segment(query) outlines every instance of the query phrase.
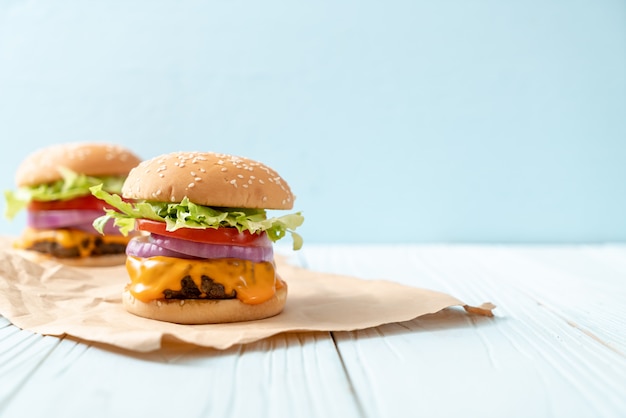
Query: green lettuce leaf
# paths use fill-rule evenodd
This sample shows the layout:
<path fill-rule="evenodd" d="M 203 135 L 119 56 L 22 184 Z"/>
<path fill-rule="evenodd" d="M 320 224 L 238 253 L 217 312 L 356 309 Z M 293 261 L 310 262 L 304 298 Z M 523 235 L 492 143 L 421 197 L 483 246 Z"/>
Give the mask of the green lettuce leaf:
<path fill-rule="evenodd" d="M 22 189 L 18 189 L 17 191 L 5 191 L 4 193 L 6 205 L 4 214 L 7 219 L 11 220 L 21 211 L 26 208 L 30 199 L 29 194 Z"/>
<path fill-rule="evenodd" d="M 77 173 L 61 166 L 59 170 L 63 179 L 51 183 L 19 188 L 15 191 L 5 191 L 4 194 L 6 203 L 5 214 L 5 218 L 12 219 L 32 201 L 44 201 L 67 200 L 91 194 L 90 187 L 97 185 L 102 185 L 103 190 L 113 193 L 120 193 L 125 177 L 123 176 L 89 176 Z"/>
<path fill-rule="evenodd" d="M 111 218 L 122 234 L 126 235 L 135 228 L 135 219 L 148 219 L 165 222 L 167 231 L 174 231 L 180 228 L 193 228 L 200 229 L 226 227 L 234 227 L 240 231 L 247 231 L 255 233 L 264 231 L 273 242 L 285 237 L 287 233 L 291 234 L 293 242 L 293 250 L 299 250 L 303 244 L 303 238 L 294 231 L 303 223 L 304 219 L 300 212 L 285 215 L 278 217 L 267 218 L 266 209 L 218 208 L 198 205 L 185 198 L 179 203 L 141 201 L 133 203 L 123 201 L 119 195 L 106 192 L 101 184 L 90 188 L 92 194 L 118 210 L 106 209 L 104 215 L 95 220 L 93 224 L 95 229 L 102 233 L 105 225 Z"/>

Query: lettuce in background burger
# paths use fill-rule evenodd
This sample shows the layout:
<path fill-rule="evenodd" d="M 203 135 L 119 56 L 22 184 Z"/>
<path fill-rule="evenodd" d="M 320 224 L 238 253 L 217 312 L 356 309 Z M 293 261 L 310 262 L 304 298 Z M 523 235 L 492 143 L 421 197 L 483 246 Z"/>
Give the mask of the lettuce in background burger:
<path fill-rule="evenodd" d="M 125 263 L 125 249 L 130 237 L 124 236 L 111 225 L 104 227 L 104 236 L 93 229 L 93 221 L 104 214 L 105 203 L 92 195 L 89 188 L 97 185 L 112 193 L 119 193 L 129 171 L 139 163 L 140 159 L 131 151 L 121 146 L 107 143 L 78 142 L 53 145 L 40 149 L 26 157 L 17 169 L 15 179 L 17 190 L 5 192 L 6 205 L 5 216 L 11 220 L 22 210 L 27 210 L 27 225 L 20 238 L 14 241 L 14 247 L 23 251 L 26 256 L 37 261 L 52 259 L 68 264 L 84 266 L 104 266 Z"/>
<path fill-rule="evenodd" d="M 243 157 L 207 152 L 174 152 L 144 161 L 131 171 L 122 188 L 122 196 L 107 193 L 102 186 L 92 187 L 92 193 L 114 208 L 94 222 L 94 226 L 101 231 L 112 218 L 124 235 L 136 229 L 147 234 L 132 239 L 128 244 L 126 265 L 130 280 L 123 292 L 123 306 L 133 314 L 151 319 L 184 324 L 220 323 L 260 319 L 276 315 L 283 310 L 287 297 L 287 285 L 277 274 L 274 261 L 273 243 L 291 233 L 295 251 L 301 247 L 303 239 L 294 231 L 305 220 L 300 212 L 269 218 L 267 209 L 293 209 L 294 197 L 289 186 L 273 169 L 259 162 Z M 134 202 L 125 202 L 122 197 Z"/>

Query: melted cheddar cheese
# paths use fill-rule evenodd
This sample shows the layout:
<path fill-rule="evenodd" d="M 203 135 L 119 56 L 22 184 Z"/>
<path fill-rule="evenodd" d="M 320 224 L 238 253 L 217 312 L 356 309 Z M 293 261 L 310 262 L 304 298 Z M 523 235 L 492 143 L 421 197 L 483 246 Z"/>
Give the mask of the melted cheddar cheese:
<path fill-rule="evenodd" d="M 87 257 L 91 255 L 96 246 L 97 241 L 107 244 L 117 244 L 126 245 L 132 237 L 126 237 L 119 235 L 101 235 L 76 229 L 44 229 L 26 228 L 19 240 L 14 242 L 14 248 L 29 249 L 39 242 L 54 242 L 66 248 L 77 248 L 79 252 L 79 257 Z"/>
<path fill-rule="evenodd" d="M 235 290 L 237 299 L 246 304 L 258 304 L 266 301 L 273 297 L 277 288 L 283 287 L 283 282 L 277 277 L 274 264 L 270 262 L 255 262 L 230 258 L 198 260 L 183 259 L 161 256 L 142 258 L 128 255 L 126 265 L 130 279 L 127 288 L 134 297 L 143 302 L 148 302 L 164 298 L 164 290 L 180 291 L 182 287 L 181 280 L 188 275 L 200 288 L 202 276 L 206 276 L 225 287 L 225 294 L 231 294 Z"/>

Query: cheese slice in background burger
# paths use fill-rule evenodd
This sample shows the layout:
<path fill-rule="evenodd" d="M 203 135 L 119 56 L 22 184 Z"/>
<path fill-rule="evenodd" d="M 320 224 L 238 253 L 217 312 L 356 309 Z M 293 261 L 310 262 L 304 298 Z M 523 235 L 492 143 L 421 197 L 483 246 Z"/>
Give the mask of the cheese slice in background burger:
<path fill-rule="evenodd" d="M 209 152 L 173 152 L 144 161 L 131 171 L 122 188 L 122 196 L 107 193 L 102 186 L 92 187 L 93 194 L 115 208 L 94 222 L 94 226 L 101 231 L 111 218 L 124 234 L 137 230 L 148 234 L 131 239 L 126 251 L 129 282 L 123 292 L 123 306 L 133 314 L 151 319 L 184 324 L 222 323 L 260 319 L 277 315 L 283 310 L 287 296 L 287 285 L 277 273 L 274 261 L 273 243 L 291 233 L 294 251 L 302 247 L 302 239 L 294 230 L 302 224 L 304 219 L 300 212 L 269 218 L 266 210 L 293 209 L 294 197 L 289 186 L 273 169 L 264 164 L 247 158 Z M 122 198 L 135 202 L 125 202 Z"/>
<path fill-rule="evenodd" d="M 13 245 L 29 258 L 39 261 L 51 259 L 67 264 L 82 266 L 103 266 L 124 264 L 125 260 L 125 248 L 131 237 L 122 235 L 117 228 L 107 225 L 102 236 L 93 227 L 93 221 L 104 214 L 105 203 L 91 195 L 90 187 L 100 185 L 102 189 L 112 193 L 119 193 L 129 171 L 139 163 L 141 159 L 128 149 L 116 144 L 91 142 L 78 142 L 58 144 L 42 148 L 27 156 L 18 167 L 15 178 L 17 190 L 5 192 L 6 205 L 5 216 L 11 220 L 22 210 L 27 210 L 27 227 Z"/>

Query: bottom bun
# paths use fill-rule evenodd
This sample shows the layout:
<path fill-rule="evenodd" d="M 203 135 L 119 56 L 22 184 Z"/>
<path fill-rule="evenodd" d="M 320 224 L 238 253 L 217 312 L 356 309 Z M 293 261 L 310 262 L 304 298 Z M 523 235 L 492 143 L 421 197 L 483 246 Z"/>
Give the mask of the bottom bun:
<path fill-rule="evenodd" d="M 62 258 L 54 257 L 48 254 L 40 252 L 20 249 L 15 251 L 25 258 L 36 263 L 54 262 L 66 265 L 78 267 L 107 267 L 111 266 L 124 265 L 127 257 L 125 253 L 119 254 L 115 254 L 86 257 L 72 257 Z"/>
<path fill-rule="evenodd" d="M 209 324 L 235 322 L 255 320 L 266 318 L 277 315 L 283 310 L 287 297 L 287 287 L 285 283 L 282 288 L 278 289 L 273 297 L 267 301 L 260 304 L 246 304 L 236 299 L 211 300 L 207 299 L 164 299 L 147 302 L 143 302 L 135 298 L 128 290 L 124 291 L 122 297 L 124 306 L 127 311 L 141 317 L 162 321 L 183 324 Z"/>

